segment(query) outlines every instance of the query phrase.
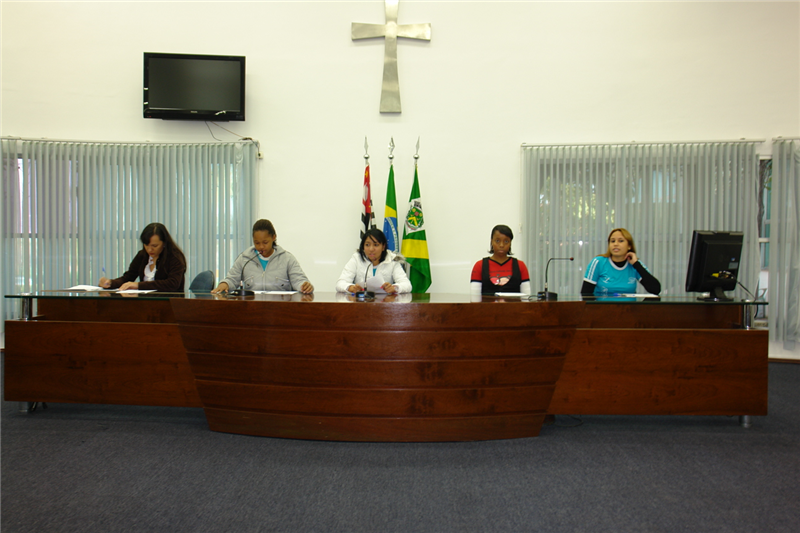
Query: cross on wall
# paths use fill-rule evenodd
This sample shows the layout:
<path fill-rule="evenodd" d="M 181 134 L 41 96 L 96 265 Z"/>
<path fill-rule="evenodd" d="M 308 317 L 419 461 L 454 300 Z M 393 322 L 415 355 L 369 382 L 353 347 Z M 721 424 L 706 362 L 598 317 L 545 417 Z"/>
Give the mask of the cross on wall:
<path fill-rule="evenodd" d="M 397 25 L 399 0 L 385 0 L 385 24 L 351 23 L 351 39 L 355 40 L 385 37 L 384 66 L 380 107 L 380 113 L 400 113 L 401 109 L 397 59 L 397 38 L 400 37 L 427 41 L 431 41 L 431 24 L 427 23 Z"/>

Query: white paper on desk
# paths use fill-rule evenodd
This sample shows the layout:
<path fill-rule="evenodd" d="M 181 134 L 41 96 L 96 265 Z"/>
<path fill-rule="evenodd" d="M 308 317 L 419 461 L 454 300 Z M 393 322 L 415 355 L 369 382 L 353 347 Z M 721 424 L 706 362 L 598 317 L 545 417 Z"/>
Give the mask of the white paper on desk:
<path fill-rule="evenodd" d="M 518 292 L 496 292 L 495 295 L 497 297 L 509 297 L 507 298 L 516 297 L 528 297 L 529 295 L 524 293 Z"/>
<path fill-rule="evenodd" d="M 261 294 L 280 295 L 288 295 L 295 294 L 299 291 L 254 291 L 255 294 Z"/>
<path fill-rule="evenodd" d="M 148 293 L 155 292 L 155 290 L 145 290 L 131 289 L 127 289 L 129 290 L 118 291 L 118 293 L 123 294 L 133 294 Z"/>
<path fill-rule="evenodd" d="M 84 285 L 77 285 L 64 290 L 67 291 L 85 291 L 89 292 L 96 291 L 117 291 L 117 289 L 106 289 L 98 286 Z"/>
<path fill-rule="evenodd" d="M 632 298 L 657 298 L 660 296 L 648 293 L 627 293 L 625 294 L 620 294 L 619 296 L 623 297 Z"/>
<path fill-rule="evenodd" d="M 366 290 L 376 293 L 387 293 L 382 287 L 385 283 L 383 276 L 379 273 L 376 273 L 376 275 L 368 279 L 366 285 Z"/>

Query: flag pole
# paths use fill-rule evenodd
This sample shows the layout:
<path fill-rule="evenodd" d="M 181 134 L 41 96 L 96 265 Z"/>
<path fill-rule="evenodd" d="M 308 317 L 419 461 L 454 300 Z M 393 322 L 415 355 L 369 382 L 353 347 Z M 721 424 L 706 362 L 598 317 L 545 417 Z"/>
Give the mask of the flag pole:
<path fill-rule="evenodd" d="M 363 229 L 360 232 L 360 237 L 363 238 L 366 232 L 373 228 L 374 228 L 374 215 L 372 207 L 369 158 L 367 137 L 365 135 L 365 142 L 364 146 L 365 152 L 364 156 L 365 164 L 364 179 L 362 193 L 362 210 L 361 221 Z"/>
<path fill-rule="evenodd" d="M 389 162 L 389 175 L 387 185 L 383 227 L 383 231 L 387 241 L 387 250 L 390 250 L 396 254 L 400 253 L 400 236 L 397 225 L 398 224 L 397 207 L 395 188 L 393 165 L 393 161 L 394 157 L 393 152 L 395 144 L 392 136 L 388 146 L 389 152 L 388 156 Z"/>
<path fill-rule="evenodd" d="M 404 222 L 403 240 L 401 249 L 409 268 L 408 275 L 411 282 L 413 293 L 426 293 L 432 282 L 425 224 L 426 219 L 424 214 L 418 176 L 419 143 L 421 139 L 417 139 L 417 151 L 414 156 L 415 164 L 414 181 L 409 199 L 408 210 Z"/>

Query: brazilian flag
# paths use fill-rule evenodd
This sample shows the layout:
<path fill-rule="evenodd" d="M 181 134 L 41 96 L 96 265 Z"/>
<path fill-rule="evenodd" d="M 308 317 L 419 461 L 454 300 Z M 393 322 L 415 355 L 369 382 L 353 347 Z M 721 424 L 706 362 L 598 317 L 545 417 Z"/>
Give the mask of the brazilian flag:
<path fill-rule="evenodd" d="M 390 166 L 387 189 L 386 198 L 383 231 L 387 240 L 387 249 L 395 253 L 399 253 L 399 237 L 397 225 L 397 206 L 395 188 L 393 165 Z"/>
<path fill-rule="evenodd" d="M 402 246 L 402 253 L 405 257 L 410 267 L 409 276 L 412 286 L 412 293 L 423 293 L 427 291 L 432 282 L 425 227 L 425 223 L 420 191 L 417 166 L 415 164 L 415 174 L 407 214 L 405 218 Z"/>

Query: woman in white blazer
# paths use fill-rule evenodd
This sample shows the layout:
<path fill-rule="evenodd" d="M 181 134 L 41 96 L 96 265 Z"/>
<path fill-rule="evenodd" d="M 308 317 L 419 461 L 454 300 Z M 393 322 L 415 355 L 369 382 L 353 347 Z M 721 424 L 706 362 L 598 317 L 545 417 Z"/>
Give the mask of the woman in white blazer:
<path fill-rule="evenodd" d="M 359 249 L 353 255 L 345 266 L 336 285 L 336 291 L 341 292 L 357 292 L 366 290 L 367 280 L 380 275 L 384 281 L 381 287 L 387 294 L 404 293 L 410 293 L 412 288 L 411 284 L 402 264 L 403 258 L 386 249 L 387 240 L 383 232 L 378 229 L 371 229 L 366 232 L 361 241 Z"/>

